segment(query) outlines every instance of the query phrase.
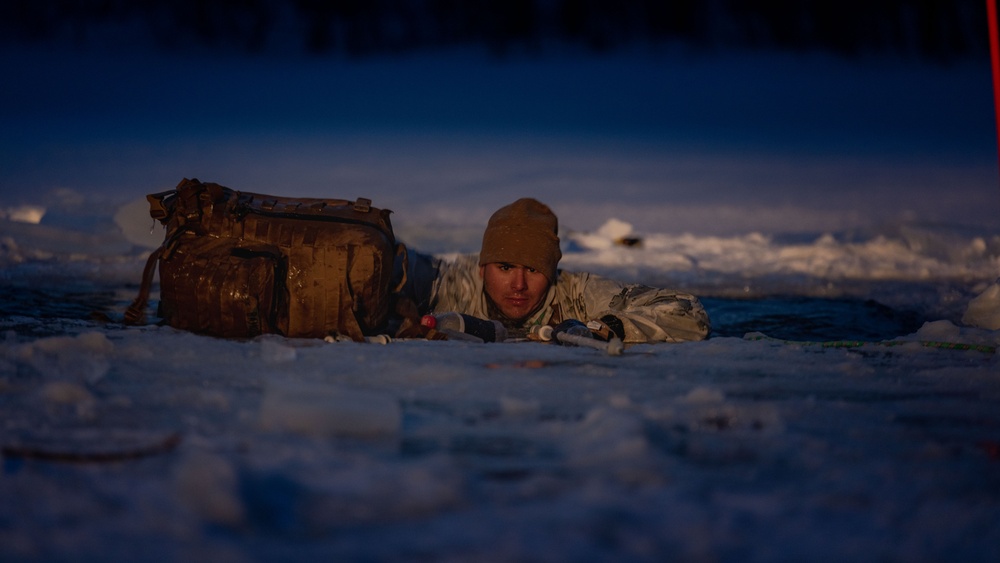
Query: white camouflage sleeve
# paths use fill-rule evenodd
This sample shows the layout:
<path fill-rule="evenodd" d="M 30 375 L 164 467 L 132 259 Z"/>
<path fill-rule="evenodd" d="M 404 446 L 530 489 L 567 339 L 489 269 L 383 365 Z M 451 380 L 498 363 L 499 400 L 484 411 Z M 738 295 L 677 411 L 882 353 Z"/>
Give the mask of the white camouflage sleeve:
<path fill-rule="evenodd" d="M 571 314 L 582 305 L 585 310 L 575 313 L 587 318 L 580 320 L 602 320 L 627 343 L 681 342 L 703 340 L 710 333 L 710 321 L 705 309 L 697 298 L 690 294 L 670 289 L 654 288 L 638 284 L 625 284 L 589 274 L 569 274 L 567 278 L 573 278 L 569 285 L 577 285 L 575 292 L 580 300 L 568 309 Z"/>

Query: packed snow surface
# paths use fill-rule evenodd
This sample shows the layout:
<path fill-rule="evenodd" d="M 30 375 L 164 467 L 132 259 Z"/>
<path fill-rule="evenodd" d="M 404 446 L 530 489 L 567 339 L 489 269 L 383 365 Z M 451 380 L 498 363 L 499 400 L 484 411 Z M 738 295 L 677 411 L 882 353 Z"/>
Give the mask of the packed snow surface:
<path fill-rule="evenodd" d="M 1000 557 L 1000 218 L 988 70 L 804 58 L 640 56 L 478 62 L 455 55 L 366 61 L 191 60 L 29 50 L 1 53 L 7 87 L 0 95 L 0 443 L 0 560 L 455 561 L 997 561 Z M 700 294 L 714 323 L 705 342 L 631 346 L 621 356 L 549 344 L 395 341 L 385 345 L 265 337 L 228 341 L 157 326 L 123 327 L 122 312 L 135 295 L 145 258 L 164 236 L 149 216 L 143 195 L 172 188 L 184 176 L 275 195 L 371 199 L 392 210 L 398 237 L 410 247 L 446 258 L 476 249 L 491 210 L 527 194 L 549 203 L 560 218 L 564 267 Z"/>

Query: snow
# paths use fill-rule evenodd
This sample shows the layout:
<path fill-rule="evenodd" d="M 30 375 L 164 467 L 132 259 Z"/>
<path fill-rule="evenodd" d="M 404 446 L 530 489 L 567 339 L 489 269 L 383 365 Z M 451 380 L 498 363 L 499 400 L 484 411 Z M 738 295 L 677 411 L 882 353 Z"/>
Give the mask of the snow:
<path fill-rule="evenodd" d="M 325 385 L 318 385 L 274 383 L 266 389 L 261 407 L 260 424 L 262 429 L 270 431 L 286 431 L 326 437 L 346 436 L 351 437 L 365 437 L 397 434 L 401 423 L 400 408 L 396 397 Z"/>
<path fill-rule="evenodd" d="M 989 286 L 969 302 L 969 306 L 962 318 L 962 322 L 967 325 L 992 330 L 1000 330 L 1000 279 Z"/>
<path fill-rule="evenodd" d="M 584 349 L 528 344 L 496 345 L 415 341 L 378 345 L 263 339 L 233 343 L 152 327 L 130 330 L 85 328 L 76 338 L 92 344 L 85 349 L 110 367 L 101 381 L 55 397 L 49 381 L 67 374 L 36 370 L 20 360 L 22 347 L 72 346 L 62 335 L 5 345 L 4 393 L 5 443 L 47 444 L 57 452 L 116 447 L 121 429 L 145 432 L 151 442 L 172 431 L 184 436 L 177 450 L 135 461 L 99 464 L 62 464 L 5 455 L 3 552 L 10 558 L 61 558 L 84 554 L 138 556 L 157 544 L 157 560 L 225 553 L 236 559 L 329 557 L 395 559 L 428 556 L 470 559 L 657 559 L 664 554 L 694 558 L 743 559 L 876 557 L 906 560 L 934 555 L 984 561 L 996 556 L 997 512 L 996 452 L 997 354 L 904 347 L 862 352 L 722 337 L 680 346 L 636 346 L 617 358 Z M 82 428 L 104 432 L 101 443 L 79 435 Z M 274 354 L 277 345 L 295 352 Z"/>
<path fill-rule="evenodd" d="M 0 92 L 0 183 L 0 560 L 395 560 L 578 561 L 997 560 L 1000 541 L 1000 222 L 988 69 L 757 54 L 686 58 L 680 54 L 488 61 L 464 52 L 361 61 L 209 59 L 53 52 L 41 48 L 3 53 L 0 64 L 15 87 Z M 396 341 L 383 345 L 267 337 L 226 341 L 152 325 L 128 328 L 119 324 L 148 254 L 164 234 L 147 215 L 143 195 L 171 188 L 185 176 L 239 189 L 302 196 L 365 197 L 394 210 L 395 229 L 407 246 L 446 257 L 475 250 L 491 210 L 524 194 L 541 198 L 560 215 L 564 267 L 689 290 L 704 297 L 716 332 L 703 343 L 629 346 L 621 356 L 558 345 Z"/>

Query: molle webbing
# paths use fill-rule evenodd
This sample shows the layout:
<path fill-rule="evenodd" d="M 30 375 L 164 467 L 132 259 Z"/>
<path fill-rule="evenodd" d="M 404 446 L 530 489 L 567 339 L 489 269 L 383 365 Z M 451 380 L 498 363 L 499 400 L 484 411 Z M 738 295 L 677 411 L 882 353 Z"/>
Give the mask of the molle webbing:
<path fill-rule="evenodd" d="M 229 337 L 252 336 L 263 333 L 277 333 L 292 337 L 323 337 L 343 334 L 357 340 L 385 329 L 390 307 L 390 295 L 397 289 L 390 288 L 394 260 L 406 251 L 394 238 L 388 210 L 371 207 L 371 201 L 280 197 L 235 191 L 219 185 L 184 179 L 175 190 L 149 195 L 150 214 L 166 226 L 165 242 L 149 259 L 139 297 L 126 313 L 127 323 L 141 322 L 155 263 L 159 265 L 161 286 L 160 316 L 171 326 L 206 334 Z"/>

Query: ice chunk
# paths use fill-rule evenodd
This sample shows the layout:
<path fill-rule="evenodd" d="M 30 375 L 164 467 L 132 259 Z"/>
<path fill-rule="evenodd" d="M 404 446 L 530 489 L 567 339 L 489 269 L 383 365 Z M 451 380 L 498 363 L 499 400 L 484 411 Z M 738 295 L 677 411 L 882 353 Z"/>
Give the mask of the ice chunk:
<path fill-rule="evenodd" d="M 707 387 L 696 387 L 689 392 L 686 396 L 681 399 L 682 402 L 690 404 L 718 404 L 724 402 L 724 395 L 720 390 Z"/>
<path fill-rule="evenodd" d="M 40 339 L 34 342 L 22 346 L 17 355 L 18 360 L 31 366 L 44 377 L 52 379 L 75 379 L 91 384 L 95 383 L 105 375 L 109 368 L 109 356 L 114 352 L 114 344 L 101 332 L 86 332 L 75 336 L 60 336 Z"/>
<path fill-rule="evenodd" d="M 1000 331 L 995 330 L 981 329 L 973 327 L 960 327 L 947 320 L 925 322 L 920 329 L 914 334 L 899 338 L 898 340 L 913 341 L 948 342 L 975 345 L 995 346 L 1000 344 Z"/>
<path fill-rule="evenodd" d="M 648 451 L 648 445 L 640 418 L 629 412 L 601 406 L 589 411 L 582 422 L 569 433 L 564 444 L 570 459 L 577 464 L 587 466 L 638 460 Z"/>
<path fill-rule="evenodd" d="M 399 431 L 401 420 L 401 409 L 397 400 L 387 395 L 371 392 L 315 383 L 280 383 L 271 385 L 267 390 L 261 407 L 260 424 L 266 430 L 288 431 L 320 437 L 344 436 L 370 438 L 391 435 Z"/>
<path fill-rule="evenodd" d="M 17 222 L 37 224 L 41 221 L 46 211 L 44 207 L 36 205 L 21 205 L 3 208 L 0 208 L 0 219 L 4 219 Z"/>
<path fill-rule="evenodd" d="M 237 474 L 231 463 L 222 457 L 204 452 L 196 452 L 187 456 L 181 461 L 174 474 L 174 486 L 178 499 L 191 510 L 209 522 L 221 524 L 238 524 L 244 520 L 245 509 L 237 493 Z"/>
<path fill-rule="evenodd" d="M 261 360 L 270 364 L 293 362 L 297 357 L 296 349 L 269 338 L 265 338 L 261 340 L 260 351 Z"/>
<path fill-rule="evenodd" d="M 597 234 L 608 239 L 615 240 L 621 239 L 630 235 L 633 230 L 633 225 L 615 218 L 611 218 L 600 227 L 595 234 Z"/>
<path fill-rule="evenodd" d="M 998 279 L 970 302 L 962 320 L 965 325 L 992 330 L 1000 330 L 1000 279 Z"/>
<path fill-rule="evenodd" d="M 532 416 L 537 415 L 540 410 L 541 406 L 540 402 L 536 399 L 524 399 L 513 397 L 506 395 L 502 395 L 499 399 L 501 409 L 504 414 L 510 416 Z"/>
<path fill-rule="evenodd" d="M 935 321 L 925 322 L 921 327 L 914 335 L 916 337 L 922 340 L 947 342 L 952 341 L 961 341 L 961 329 L 950 321 L 944 320 Z"/>
<path fill-rule="evenodd" d="M 94 396 L 82 385 L 78 383 L 66 381 L 56 381 L 45 384 L 41 389 L 40 392 L 41 397 L 50 403 L 75 405 L 95 402 Z"/>
<path fill-rule="evenodd" d="M 592 233 L 573 233 L 569 235 L 569 239 L 584 249 L 597 250 L 602 250 L 612 248 L 615 244 L 620 244 L 632 234 L 633 226 L 626 222 L 613 218 L 607 221 L 596 231 Z"/>

